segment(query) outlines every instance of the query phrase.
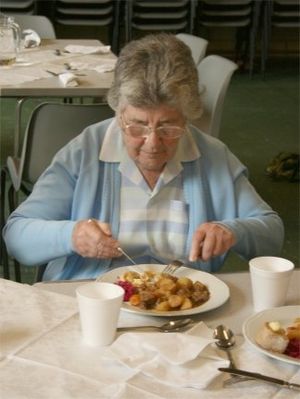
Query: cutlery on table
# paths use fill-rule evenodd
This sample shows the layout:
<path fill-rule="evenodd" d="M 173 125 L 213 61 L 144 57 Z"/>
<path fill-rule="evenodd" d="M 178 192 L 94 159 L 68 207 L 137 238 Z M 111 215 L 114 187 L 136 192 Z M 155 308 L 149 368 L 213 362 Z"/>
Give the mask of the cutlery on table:
<path fill-rule="evenodd" d="M 162 273 L 170 274 L 174 274 L 180 267 L 184 266 L 184 265 L 181 261 L 177 260 L 175 260 L 171 262 L 163 269 Z"/>
<path fill-rule="evenodd" d="M 65 69 L 68 71 L 77 71 L 78 69 L 71 66 L 70 64 L 66 62 L 65 64 L 64 62 Z"/>
<path fill-rule="evenodd" d="M 300 392 L 300 384 L 293 383 L 283 380 L 268 376 L 258 373 L 248 371 L 234 368 L 218 368 L 218 370 L 232 374 L 239 376 L 242 376 L 247 377 L 253 379 L 264 381 L 280 385 L 283 387 L 291 389 L 299 390 Z"/>
<path fill-rule="evenodd" d="M 193 322 L 193 320 L 188 318 L 186 319 L 172 320 L 167 322 L 160 326 L 153 326 L 155 325 L 149 326 L 143 326 L 123 327 L 117 328 L 118 332 L 131 330 L 144 329 L 154 329 L 163 332 L 173 332 L 178 331 L 183 328 L 186 327 Z"/>
<path fill-rule="evenodd" d="M 46 70 L 46 72 L 56 77 L 58 77 L 62 74 L 66 72 L 67 71 L 63 71 L 59 73 L 58 73 L 48 70 Z M 86 74 L 76 73 L 75 72 L 75 76 L 86 76 Z"/>
<path fill-rule="evenodd" d="M 214 330 L 213 334 L 213 338 L 217 339 L 216 344 L 219 348 L 225 351 L 229 361 L 229 368 L 236 369 L 236 366 L 230 348 L 235 345 L 235 340 L 234 333 L 228 328 L 223 325 L 218 325 Z M 223 385 L 231 385 L 237 382 L 245 381 L 251 379 L 251 377 L 243 377 L 235 375 L 232 375 L 231 378 L 225 381 Z"/>
<path fill-rule="evenodd" d="M 54 52 L 54 54 L 58 56 L 62 56 L 64 52 L 65 53 L 69 53 L 69 51 L 65 50 L 55 49 Z"/>
<path fill-rule="evenodd" d="M 229 329 L 223 325 L 218 325 L 214 330 L 213 334 L 213 338 L 217 339 L 216 344 L 217 346 L 225 351 L 227 355 L 228 359 L 230 363 L 230 368 L 236 368 L 231 352 L 229 348 L 230 348 L 235 345 L 235 340 L 233 332 Z"/>

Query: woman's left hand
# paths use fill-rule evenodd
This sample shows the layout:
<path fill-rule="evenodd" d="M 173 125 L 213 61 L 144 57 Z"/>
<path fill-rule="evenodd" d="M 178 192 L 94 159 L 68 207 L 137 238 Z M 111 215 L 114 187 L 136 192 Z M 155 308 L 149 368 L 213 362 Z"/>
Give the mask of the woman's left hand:
<path fill-rule="evenodd" d="M 209 223 L 204 223 L 198 227 L 194 234 L 192 242 L 192 246 L 190 252 L 189 260 L 193 262 L 199 259 L 207 262 L 210 258 L 221 255 L 226 252 L 235 244 L 236 240 L 233 232 L 229 229 L 221 225 L 216 223 L 211 222 Z"/>

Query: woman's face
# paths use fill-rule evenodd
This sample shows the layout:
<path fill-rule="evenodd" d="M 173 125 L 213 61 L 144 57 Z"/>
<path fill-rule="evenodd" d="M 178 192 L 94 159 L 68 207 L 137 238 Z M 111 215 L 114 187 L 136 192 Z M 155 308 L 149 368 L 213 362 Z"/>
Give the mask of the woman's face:
<path fill-rule="evenodd" d="M 123 139 L 129 156 L 134 160 L 141 172 L 155 172 L 160 173 L 163 169 L 165 165 L 174 155 L 176 151 L 180 137 L 174 138 L 161 137 L 156 129 L 163 127 L 175 126 L 184 129 L 185 127 L 185 120 L 182 114 L 177 110 L 168 106 L 164 105 L 157 108 L 149 109 L 142 109 L 127 105 L 119 117 L 119 122 L 122 128 L 123 134 Z M 127 125 L 142 126 L 150 127 L 149 135 L 146 137 L 133 137 L 130 133 L 130 129 Z"/>

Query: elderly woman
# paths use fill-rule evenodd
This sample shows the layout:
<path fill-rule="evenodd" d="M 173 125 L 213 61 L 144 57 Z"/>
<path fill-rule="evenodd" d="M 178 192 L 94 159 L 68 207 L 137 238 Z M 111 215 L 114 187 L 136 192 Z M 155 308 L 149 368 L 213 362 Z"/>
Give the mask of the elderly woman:
<path fill-rule="evenodd" d="M 150 35 L 126 45 L 118 58 L 113 84 L 108 95 L 108 103 L 115 111 L 117 117 L 90 126 L 60 151 L 38 181 L 31 195 L 11 215 L 4 230 L 4 236 L 9 253 L 26 265 L 48 264 L 44 276 L 45 280 L 92 278 L 112 268 L 129 264 L 118 248 L 122 248 L 138 263 L 167 263 L 174 259 L 181 259 L 191 267 L 211 272 L 219 271 L 229 251 L 234 251 L 246 259 L 260 255 L 275 255 L 280 252 L 283 238 L 283 227 L 280 218 L 260 197 L 248 181 L 246 169 L 221 141 L 202 133 L 189 123 L 202 113 L 197 72 L 189 48 L 172 34 Z"/>

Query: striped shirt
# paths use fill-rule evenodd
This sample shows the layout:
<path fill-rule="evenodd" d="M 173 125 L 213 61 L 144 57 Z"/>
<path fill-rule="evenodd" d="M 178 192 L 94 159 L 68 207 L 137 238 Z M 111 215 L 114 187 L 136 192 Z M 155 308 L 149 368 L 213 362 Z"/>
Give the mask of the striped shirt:
<path fill-rule="evenodd" d="M 188 226 L 188 206 L 184 197 L 182 175 L 182 160 L 181 151 L 177 151 L 175 157 L 167 163 L 153 190 L 147 184 L 135 163 L 128 155 L 124 148 L 118 153 L 119 169 L 122 176 L 121 181 L 120 222 L 118 239 L 122 248 L 138 263 L 165 263 L 173 259 L 179 259 L 184 257 Z M 114 142 L 113 146 L 109 145 L 107 139 L 102 148 L 100 158 L 105 156 L 105 160 L 116 161 L 116 149 L 121 147 Z M 115 267 L 124 262 L 123 258 L 115 258 L 111 266 Z M 199 156 L 198 150 L 190 147 L 191 154 Z M 112 148 L 114 148 L 114 153 L 110 155 Z"/>

